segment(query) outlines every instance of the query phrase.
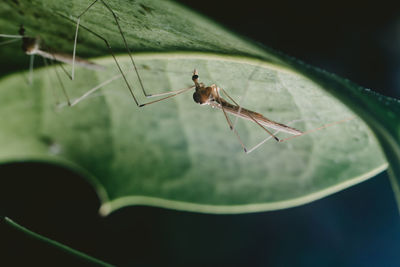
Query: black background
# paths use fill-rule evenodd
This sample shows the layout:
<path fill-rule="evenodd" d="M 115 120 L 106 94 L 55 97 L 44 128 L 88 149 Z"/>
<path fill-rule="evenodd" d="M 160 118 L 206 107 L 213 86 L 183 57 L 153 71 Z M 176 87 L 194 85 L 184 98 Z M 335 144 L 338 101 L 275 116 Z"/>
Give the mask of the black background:
<path fill-rule="evenodd" d="M 326 198 L 303 206 L 279 211 L 240 215 L 212 215 L 181 212 L 149 207 L 130 207 L 122 209 L 105 218 L 98 217 L 97 211 L 100 204 L 94 191 L 84 179 L 67 170 L 52 166 L 34 163 L 0 165 L 0 215 L 6 215 L 31 229 L 96 257 L 118 265 L 225 266 L 400 266 L 400 219 L 386 172 L 372 179 Z M 197 1 L 179 0 L 240 34 L 309 63 L 350 79 L 357 83 L 386 95 L 400 97 L 400 7 L 385 2 L 347 1 L 321 2 L 287 1 Z M 26 264 L 65 265 L 84 263 L 20 233 L 2 223 L 0 229 L 1 261 L 10 265 Z"/>

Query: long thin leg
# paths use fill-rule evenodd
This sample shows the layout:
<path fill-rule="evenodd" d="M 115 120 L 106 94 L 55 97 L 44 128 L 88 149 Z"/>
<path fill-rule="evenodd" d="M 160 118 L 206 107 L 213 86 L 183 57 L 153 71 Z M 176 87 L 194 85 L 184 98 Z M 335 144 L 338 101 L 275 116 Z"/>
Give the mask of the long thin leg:
<path fill-rule="evenodd" d="M 21 35 L 14 35 L 4 34 L 0 34 L 0 37 L 5 38 L 21 39 L 25 37 Z"/>
<path fill-rule="evenodd" d="M 123 76 L 120 74 L 118 74 L 91 89 L 78 98 L 74 99 L 71 103 L 71 107 L 77 104 L 92 94 L 96 91 L 115 80 L 120 78 Z M 153 94 L 152 97 L 160 96 L 165 95 L 171 95 L 157 100 L 142 104 L 138 107 L 143 107 L 143 106 L 159 102 L 166 99 L 171 98 L 177 95 L 185 92 L 190 89 L 192 89 L 196 86 L 193 86 L 186 88 L 167 92 L 158 94 Z"/>
<path fill-rule="evenodd" d="M 65 68 L 62 63 L 64 62 L 59 61 L 56 57 L 55 53 L 49 49 L 48 52 L 40 51 L 39 55 L 43 57 L 41 58 L 48 58 L 55 62 L 59 62 L 59 65 L 60 67 L 67 76 L 72 80 L 73 80 L 72 77 Z"/>
<path fill-rule="evenodd" d="M 287 138 L 281 139 L 280 138 L 280 142 L 282 142 L 307 134 L 323 129 L 342 123 L 349 121 L 355 118 L 356 117 L 350 117 L 348 118 L 321 126 L 305 132 L 299 135 L 294 135 Z M 248 154 L 259 148 L 259 147 L 267 141 L 273 137 L 269 136 L 253 147 L 247 152 Z M 304 121 L 304 119 L 300 119 L 298 120 L 294 120 L 290 122 L 286 123 L 286 125 L 290 125 L 296 122 Z M 274 134 L 276 135 L 276 134 L 280 132 L 278 129 Z"/>
<path fill-rule="evenodd" d="M 60 83 L 65 96 L 66 96 L 67 102 L 69 106 L 71 106 L 75 105 L 87 97 L 94 92 L 103 87 L 109 83 L 121 77 L 122 75 L 120 74 L 116 75 L 108 80 L 102 83 L 91 89 L 85 93 L 80 97 L 76 99 L 72 102 L 70 101 L 67 93 L 59 75 L 57 71 L 57 76 Z M 58 63 L 60 67 L 67 76 L 71 77 L 61 62 Z M 58 61 L 54 53 L 49 50 L 48 52 L 51 56 L 52 60 L 56 62 Z"/>
<path fill-rule="evenodd" d="M 249 85 L 250 81 L 259 68 L 258 64 L 257 67 L 256 65 L 248 78 L 247 80 L 246 78 L 246 90 L 244 94 L 242 96 L 240 100 L 241 103 L 243 103 L 243 102 L 247 96 L 249 90 Z M 236 127 L 239 118 L 240 117 L 236 116 L 234 121 L 233 126 Z M 240 115 L 242 108 L 242 106 L 241 105 L 237 105 L 239 106 L 238 112 Z"/>
<path fill-rule="evenodd" d="M 8 38 L 11 40 L 5 40 L 7 41 L 0 42 L 0 46 L 19 41 L 25 37 L 22 35 L 14 35 L 4 34 L 0 34 L 0 37 L 3 38 Z M 34 54 L 30 55 L 29 69 L 28 78 L 28 84 L 31 85 L 32 85 L 33 79 L 33 74 L 34 58 Z"/>
<path fill-rule="evenodd" d="M 74 40 L 73 52 L 72 61 L 72 66 L 71 79 L 74 80 L 75 66 L 76 50 L 76 46 L 77 42 L 78 32 L 80 21 L 80 16 L 77 20 L 75 35 Z"/>
<path fill-rule="evenodd" d="M 75 35 L 74 40 L 73 52 L 72 69 L 72 75 L 71 73 L 72 80 L 74 79 L 75 65 L 76 51 L 77 41 L 78 33 L 80 22 L 80 18 L 99 0 L 96 0 L 90 4 L 78 17 L 77 19 Z"/>
<path fill-rule="evenodd" d="M 124 74 L 120 65 L 108 41 L 103 37 L 99 34 L 86 27 L 82 25 L 79 25 L 79 27 L 81 27 L 90 33 L 94 35 L 100 39 L 104 41 L 109 52 L 113 58 L 115 63 L 116 63 L 118 69 L 122 76 L 124 80 L 126 85 L 127 85 L 128 89 L 136 104 L 138 106 L 140 105 L 138 101 L 133 92 L 132 88 L 129 83 L 127 79 L 125 74 Z M 69 20 L 71 20 L 69 18 L 61 14 L 58 14 L 65 18 Z"/>
<path fill-rule="evenodd" d="M 183 90 L 185 89 L 181 89 L 177 90 L 171 91 L 161 93 L 153 94 L 152 94 L 147 97 L 158 97 L 166 95 L 174 94 L 182 90 Z M 192 86 L 188 88 L 193 89 L 196 88 L 194 87 L 196 86 Z"/>
<path fill-rule="evenodd" d="M 58 72 L 57 67 L 54 67 L 55 72 L 56 74 L 57 80 L 58 80 L 61 87 L 63 93 L 66 98 L 67 102 L 68 105 L 71 106 L 70 98 L 69 97 L 66 90 L 64 85 Z M 63 63 L 57 63 L 64 72 L 66 71 L 62 64 Z M 57 61 L 54 54 L 50 52 L 50 53 L 52 56 L 54 61 L 57 62 Z"/>
<path fill-rule="evenodd" d="M 191 86 L 191 87 L 186 88 L 173 91 L 172 91 L 165 93 L 157 94 L 159 95 L 163 95 L 170 94 L 170 95 L 150 102 L 139 105 L 139 107 L 143 107 L 143 106 L 159 102 L 166 99 L 171 98 L 175 96 L 183 93 L 191 89 L 195 88 L 195 86 Z"/>
<path fill-rule="evenodd" d="M 55 90 L 54 86 L 51 86 L 54 99 L 55 99 L 55 106 L 57 107 L 59 104 L 59 100 Z M 47 69 L 49 65 L 49 63 L 48 63 L 46 58 L 42 57 L 44 64 L 46 67 Z M 52 80 L 50 75 L 49 78 L 50 82 L 52 85 Z"/>
<path fill-rule="evenodd" d="M 230 128 L 235 134 L 237 137 L 245 153 L 247 153 L 247 150 L 238 133 L 234 127 L 233 127 L 232 123 L 227 115 L 227 114 L 223 105 L 221 105 L 221 108 L 223 112 L 228 124 Z M 219 101 L 221 98 L 219 94 L 218 90 L 216 90 L 218 98 Z"/>
<path fill-rule="evenodd" d="M 266 142 L 272 138 L 272 136 L 269 136 L 254 146 L 250 149 L 249 149 L 247 153 L 248 153 L 248 154 L 252 152 L 258 148 Z M 298 120 L 294 120 L 284 124 L 289 125 L 290 125 L 296 122 L 305 121 L 300 119 Z M 274 132 L 274 135 L 278 134 L 278 133 L 282 131 L 278 130 Z"/>
<path fill-rule="evenodd" d="M 29 71 L 29 77 L 28 79 L 29 85 L 32 85 L 33 79 L 33 74 L 34 58 L 34 54 L 31 54 L 30 56 Z"/>
<path fill-rule="evenodd" d="M 109 10 L 113 17 L 117 26 L 124 43 L 124 45 L 127 51 L 138 79 L 141 88 L 143 93 L 146 97 L 150 97 L 151 95 L 146 93 L 139 73 L 132 55 L 127 43 L 125 36 L 123 33 L 122 29 L 118 21 L 118 19 L 115 13 L 110 7 L 107 3 L 102 0 L 95 0 L 78 16 L 76 26 L 75 36 L 74 40 L 73 57 L 73 62 L 72 67 L 74 72 L 75 58 L 75 57 L 77 42 L 78 31 L 80 24 L 80 20 L 83 15 L 97 2 L 99 1 Z M 136 98 L 133 94 L 132 88 L 131 87 L 123 73 L 118 63 L 117 64 L 118 68 L 119 68 L 128 87 L 134 99 L 135 103 L 139 106 L 139 104 Z M 106 42 L 109 49 L 110 51 L 110 48 L 108 44 L 108 42 Z M 102 39 L 106 41 L 104 37 Z"/>
<path fill-rule="evenodd" d="M 137 106 L 141 105 L 140 104 L 135 96 L 131 87 L 127 80 L 127 78 L 122 69 L 108 41 L 103 37 L 99 34 L 88 28 L 83 25 L 79 24 L 80 23 L 80 19 L 78 19 L 78 21 L 77 26 L 82 28 L 88 32 L 92 34 L 103 41 L 104 42 L 116 65 L 120 73 L 120 74 L 123 78 L 126 85 L 133 99 Z M 72 20 L 68 17 L 60 13 L 56 13 L 66 19 L 75 23 L 76 22 Z M 80 16 L 81 16 L 95 3 L 99 0 L 95 0 Z M 74 47 L 76 47 L 76 43 L 75 42 Z M 90 94 L 88 94 L 84 97 L 86 97 Z M 92 92 L 96 91 L 97 90 L 93 90 Z"/>
<path fill-rule="evenodd" d="M 279 142 L 280 141 L 272 132 L 267 129 L 256 120 L 250 113 L 246 112 L 246 116 L 247 115 L 258 125 L 263 129 L 277 141 Z M 239 105 L 236 102 L 236 101 L 231 98 L 224 89 L 220 88 L 220 90 L 235 104 L 238 108 L 239 106 L 239 110 L 241 109 Z"/>
<path fill-rule="evenodd" d="M 77 98 L 72 101 L 71 106 L 73 106 L 77 104 L 101 88 L 115 80 L 116 80 L 122 77 L 122 74 L 118 74 L 96 86 L 88 91 L 78 98 Z M 175 96 L 185 92 L 190 89 L 194 89 L 195 87 L 196 86 L 192 86 L 187 88 L 171 91 L 166 92 L 157 94 L 153 94 L 148 97 L 157 97 L 165 95 L 169 95 L 169 96 L 159 99 L 145 103 L 139 105 L 139 107 L 144 107 L 144 106 L 159 102 L 166 99 L 171 98 Z"/>
<path fill-rule="evenodd" d="M 12 39 L 8 40 L 5 41 L 1 42 L 0 41 L 0 46 L 16 42 L 20 41 L 20 39 Z"/>
<path fill-rule="evenodd" d="M 107 47 L 117 66 L 121 76 L 122 76 L 135 102 L 138 107 L 142 107 L 151 104 L 170 98 L 194 88 L 194 86 L 178 90 L 162 93 L 150 95 L 146 94 L 142 85 L 141 86 L 145 95 L 148 97 L 155 97 L 165 95 L 170 95 L 160 99 L 146 103 L 140 105 L 134 94 L 132 88 L 127 80 L 126 76 L 123 71 L 108 41 L 103 37 L 99 34 L 88 28 L 83 25 L 79 24 L 80 22 L 80 17 L 86 13 L 98 0 L 96 0 L 84 10 L 85 11 L 80 14 L 78 20 L 77 27 L 81 27 L 90 33 L 103 40 Z M 80 98 L 75 100 L 73 106 L 106 84 L 107 84 L 118 77 L 114 76 L 114 77 L 107 81 L 95 87 L 90 90 Z M 131 55 L 128 47 L 125 40 L 126 47 L 129 52 L 131 60 L 134 64 L 133 58 Z M 140 80 L 139 74 L 135 66 L 136 73 Z M 69 18 L 61 14 L 60 15 L 69 20 Z M 76 42 L 73 46 L 76 47 Z M 123 36 L 122 30 L 120 32 Z M 105 6 L 109 9 L 107 5 Z M 114 15 L 116 13 L 112 12 Z M 118 25 L 120 24 L 116 21 Z"/>
<path fill-rule="evenodd" d="M 120 34 L 124 42 L 125 47 L 127 50 L 133 66 L 136 74 L 138 78 L 139 83 L 144 95 L 147 97 L 152 95 L 146 93 L 144 88 L 143 83 L 140 76 L 136 65 L 130 50 L 127 43 L 126 39 L 119 24 L 118 19 L 115 13 L 109 6 L 104 0 L 100 0 L 112 14 L 118 27 Z"/>
<path fill-rule="evenodd" d="M 137 106 L 141 107 L 167 99 L 182 93 L 190 89 L 194 88 L 194 86 L 187 88 L 168 92 L 156 94 L 148 94 L 146 93 L 135 63 L 128 46 L 124 35 L 115 14 L 111 9 L 104 1 L 100 0 L 95 0 L 79 15 L 77 21 L 73 21 L 68 17 L 60 13 L 57 14 L 70 21 L 76 22 L 76 28 L 74 46 L 74 51 L 76 51 L 77 41 L 77 36 L 79 27 L 80 27 L 104 41 L 105 44 L 116 64 L 121 76 L 123 77 L 124 81 L 128 88 Z M 138 77 L 143 92 L 146 97 L 157 97 L 165 95 L 170 95 L 170 96 L 146 103 L 140 104 L 137 99 L 133 92 L 132 88 L 129 83 L 124 72 L 123 72 L 121 67 L 108 41 L 103 37 L 99 34 L 88 28 L 80 24 L 80 19 L 97 1 L 101 1 L 106 7 L 113 15 L 120 32 L 129 55 L 135 71 Z M 115 78 L 111 78 L 111 79 L 105 82 L 100 85 L 93 88 L 74 104 L 76 104 L 97 90 L 101 87 L 101 85 L 107 84 Z"/>
<path fill-rule="evenodd" d="M 93 88 L 88 91 L 78 98 L 74 99 L 71 104 L 71 106 L 73 106 L 77 104 L 81 101 L 86 98 L 93 93 L 99 89 L 110 83 L 115 80 L 121 78 L 122 75 L 120 74 L 118 74 L 100 84 Z"/>
<path fill-rule="evenodd" d="M 67 103 L 70 107 L 71 105 L 70 99 L 68 95 L 64 85 L 62 81 L 58 71 L 56 66 L 55 68 L 54 66 L 54 68 L 56 75 L 57 78 L 59 82 L 63 93 L 66 98 L 67 102 Z"/>
<path fill-rule="evenodd" d="M 303 132 L 302 134 L 296 135 L 291 136 L 280 140 L 280 142 L 282 142 L 293 139 L 294 138 L 302 136 L 306 134 L 307 134 L 320 130 L 336 125 L 342 123 L 349 121 L 355 118 L 355 116 L 351 116 L 353 117 L 349 117 L 342 120 L 326 124 L 316 128 Z"/>

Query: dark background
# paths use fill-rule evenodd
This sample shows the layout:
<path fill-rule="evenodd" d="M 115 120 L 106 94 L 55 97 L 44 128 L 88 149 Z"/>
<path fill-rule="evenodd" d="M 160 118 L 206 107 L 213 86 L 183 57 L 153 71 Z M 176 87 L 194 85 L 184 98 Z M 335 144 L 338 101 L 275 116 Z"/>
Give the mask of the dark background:
<path fill-rule="evenodd" d="M 67 170 L 63 170 L 57 167 L 34 163 L 0 165 L 0 215 L 6 215 L 35 231 L 99 258 L 118 265 L 228 266 L 400 266 L 400 218 L 387 175 L 383 173 L 363 183 L 318 201 L 299 207 L 279 211 L 240 215 L 212 215 L 181 212 L 149 207 L 130 207 L 122 209 L 105 218 L 98 217 L 97 211 L 100 204 L 94 191 L 84 179 Z M 310 64 L 340 75 L 366 87 L 390 96 L 400 97 L 400 6 L 383 2 L 333 1 L 308 2 L 300 1 L 197 1 L 179 0 L 242 35 L 302 60 Z M 70 265 L 82 262 L 20 233 L 2 223 L 0 229 L 0 265 L 35 264 L 61 264 Z"/>

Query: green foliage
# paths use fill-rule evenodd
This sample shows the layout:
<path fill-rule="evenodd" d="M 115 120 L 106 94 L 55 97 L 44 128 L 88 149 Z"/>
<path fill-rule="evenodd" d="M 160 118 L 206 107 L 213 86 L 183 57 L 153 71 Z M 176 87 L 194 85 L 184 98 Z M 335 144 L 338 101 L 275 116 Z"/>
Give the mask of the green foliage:
<path fill-rule="evenodd" d="M 113 82 L 91 97 L 74 107 L 55 108 L 55 104 L 62 96 L 54 97 L 52 89 L 60 90 L 55 77 L 54 67 L 35 71 L 35 82 L 28 86 L 23 73 L 13 74 L 0 80 L 0 146 L 0 161 L 37 160 L 64 165 L 86 174 L 96 188 L 103 202 L 101 213 L 106 214 L 119 207 L 134 204 L 142 204 L 202 212 L 236 213 L 278 209 L 302 204 L 330 194 L 373 176 L 388 166 L 374 137 L 362 119 L 371 127 L 381 143 L 393 173 L 399 173 L 399 122 L 393 112 L 399 109 L 399 102 L 375 95 L 345 80 L 301 63 L 237 37 L 199 15 L 168 1 L 107 1 L 117 15 L 130 47 L 135 51 L 151 51 L 151 53 L 134 55 L 147 90 L 154 93 L 191 86 L 190 76 L 193 69 L 197 68 L 203 82 L 207 84 L 215 83 L 225 89 L 245 106 L 283 124 L 298 120 L 294 126 L 304 131 L 353 116 L 354 111 L 360 117 L 283 143 L 268 142 L 251 154 L 246 155 L 227 125 L 221 112 L 196 105 L 188 94 L 140 109 L 133 102 L 122 80 Z M 28 35 L 40 37 L 46 45 L 60 52 L 71 52 L 75 30 L 73 20 L 91 3 L 84 1 L 19 1 L 0 3 L 1 33 L 15 34 L 21 22 L 25 25 Z M 82 24 L 109 40 L 114 51 L 122 53 L 126 52 L 110 12 L 98 2 L 82 19 Z M 63 81 L 70 96 L 74 98 L 118 73 L 113 60 L 109 57 L 96 60 L 107 67 L 107 71 L 97 72 L 78 69 L 76 82 Z M 103 41 L 81 28 L 77 50 L 80 57 L 109 55 Z M 240 122 L 237 128 L 246 144 L 254 144 L 266 137 L 266 132 L 250 122 Z M 4 72 L 26 69 L 26 61 L 18 47 L 9 46 L 1 53 L 3 70 L 7 62 L 12 61 L 15 65 Z M 141 95 L 136 78 L 130 71 L 129 80 L 134 86 L 136 95 Z M 120 56 L 125 72 L 130 69 L 129 61 L 126 56 Z M 333 96 L 339 98 L 347 107 L 336 100 Z"/>
<path fill-rule="evenodd" d="M 191 96 L 192 92 L 139 109 L 134 103 L 122 79 L 113 82 L 92 97 L 71 108 L 55 109 L 55 99 L 53 94 L 56 78 L 53 69 L 44 69 L 35 72 L 35 82 L 30 88 L 19 73 L 2 80 L 1 109 L 3 126 L 0 159 L 4 161 L 11 159 L 42 160 L 79 166 L 91 174 L 103 202 L 102 212 L 106 214 L 116 208 L 131 204 L 146 204 L 202 212 L 231 213 L 278 209 L 306 203 L 368 178 L 385 168 L 386 164 L 373 136 L 361 120 L 355 119 L 281 143 L 271 140 L 249 155 L 245 154 L 235 136 L 229 129 L 222 112 L 194 103 Z M 144 84 L 150 93 L 154 93 L 191 86 L 191 70 L 196 67 L 203 82 L 209 84 L 218 80 L 218 85 L 227 89 L 234 99 L 239 99 L 247 92 L 247 96 L 241 103 L 275 120 L 286 123 L 297 120 L 293 126 L 304 131 L 354 116 L 346 107 L 324 92 L 320 86 L 303 76 L 279 66 L 245 58 L 188 53 L 152 54 L 135 55 Z M 70 95 L 79 96 L 89 88 L 118 73 L 111 58 L 105 58 L 96 62 L 108 67 L 106 71 L 95 72 L 78 69 L 77 81 L 72 82 L 63 81 Z M 239 121 L 237 130 L 249 148 L 269 136 L 253 122 Z M 128 70 L 130 61 L 128 57 L 119 57 L 124 69 Z M 135 95 L 141 95 L 141 91 L 135 86 Z M 136 84 L 133 74 L 128 77 Z M 140 101 L 150 101 L 142 97 Z"/>
<path fill-rule="evenodd" d="M 132 51 L 140 52 L 147 51 L 154 52 L 177 51 L 199 51 L 238 55 L 261 57 L 265 60 L 283 63 L 278 58 L 270 53 L 265 52 L 265 49 L 230 33 L 220 26 L 190 10 L 170 1 L 146 0 L 133 1 L 107 0 L 106 2 L 116 14 L 129 46 Z M 42 1 L 38 0 L 29 1 L 25 0 L 9 0 L 0 2 L 0 33 L 17 34 L 21 23 L 26 29 L 26 35 L 40 37 L 42 43 L 58 52 L 72 53 L 75 30 L 76 18 L 94 1 L 90 0 L 71 0 L 62 2 L 55 0 Z M 127 53 L 111 13 L 98 1 L 81 19 L 81 25 L 99 34 L 108 40 L 114 52 L 119 53 Z M 79 32 L 77 53 L 81 56 L 87 57 L 110 55 L 103 41 L 86 30 L 81 28 Z M 6 72 L 17 69 L 27 69 L 27 61 L 19 45 L 1 46 L 2 56 L 0 67 Z"/>

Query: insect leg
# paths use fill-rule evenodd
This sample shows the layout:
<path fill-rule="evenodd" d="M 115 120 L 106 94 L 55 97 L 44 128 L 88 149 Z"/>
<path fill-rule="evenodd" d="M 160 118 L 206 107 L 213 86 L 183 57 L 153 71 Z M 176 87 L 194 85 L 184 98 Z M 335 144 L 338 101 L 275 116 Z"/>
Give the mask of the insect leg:
<path fill-rule="evenodd" d="M 34 54 L 32 54 L 30 55 L 29 70 L 29 74 L 28 78 L 29 76 L 28 81 L 29 85 L 32 85 L 33 79 L 33 74 L 34 58 Z"/>
<path fill-rule="evenodd" d="M 0 34 L 0 37 L 3 38 L 19 39 L 21 39 L 25 37 L 21 35 L 14 35 L 4 34 Z"/>
<path fill-rule="evenodd" d="M 70 98 L 69 97 L 66 90 L 64 85 L 59 74 L 58 69 L 57 71 L 57 66 L 56 66 L 52 69 L 54 69 L 57 79 L 58 80 L 63 93 L 67 101 L 68 106 L 71 106 Z M 60 62 L 59 64 L 61 64 Z"/>
<path fill-rule="evenodd" d="M 321 126 L 302 133 L 303 134 L 298 135 L 294 135 L 287 138 L 281 139 L 280 138 L 280 142 L 282 142 L 307 134 L 320 130 L 336 125 L 342 123 L 349 121 L 355 118 L 356 117 L 350 117 L 348 118 Z M 269 136 L 256 145 L 250 149 L 249 149 L 247 153 L 250 153 L 257 149 L 263 144 L 267 141 L 273 137 Z M 286 125 L 290 125 L 296 122 L 304 121 L 304 119 L 300 119 L 298 120 L 294 120 L 290 122 L 286 123 Z M 276 134 L 280 132 L 278 129 L 274 134 Z"/>
<path fill-rule="evenodd" d="M 109 52 L 113 58 L 115 63 L 116 63 L 117 67 L 123 78 L 125 83 L 126 84 L 135 103 L 138 107 L 140 105 L 136 97 L 133 92 L 132 88 L 129 83 L 126 76 L 123 72 L 121 67 L 108 41 L 104 37 L 90 29 L 80 24 L 77 26 L 80 27 L 84 29 L 95 36 L 102 40 L 105 44 Z M 59 14 L 63 17 L 71 21 L 69 18 L 61 14 Z M 92 6 L 95 2 L 99 1 L 98 0 L 93 3 L 92 2 Z M 78 18 L 78 23 L 79 23 L 79 19 Z M 90 7 L 91 6 L 87 7 L 90 8 Z"/>
<path fill-rule="evenodd" d="M 170 94 L 170 95 L 150 102 L 139 105 L 139 107 L 143 107 L 143 106 L 151 104 L 162 101 L 163 100 L 174 97 L 175 96 L 185 92 L 191 89 L 195 88 L 195 86 L 193 86 L 186 88 L 177 90 L 164 93 L 157 94 L 157 97 L 158 96 Z M 152 96 L 156 96 L 156 95 L 154 95 Z"/>
<path fill-rule="evenodd" d="M 259 67 L 258 65 L 256 66 L 255 66 L 247 80 L 246 85 L 247 83 L 245 93 L 243 94 L 240 100 L 240 102 L 244 102 L 244 101 L 247 96 L 249 89 L 249 84 L 251 80 L 257 71 L 258 71 Z M 233 122 L 234 127 L 236 127 L 239 117 L 235 117 L 234 124 Z M 239 105 L 238 113 L 240 114 L 242 109 L 243 108 Z"/>
<path fill-rule="evenodd" d="M 54 87 L 55 86 L 51 86 L 52 89 L 52 93 L 55 100 L 55 106 L 57 107 L 59 105 L 59 101 L 58 96 Z M 49 64 L 46 58 L 42 57 L 44 64 L 46 67 L 47 69 L 49 66 Z M 52 84 L 52 80 L 50 75 L 49 77 L 51 85 Z"/>
<path fill-rule="evenodd" d="M 138 78 L 139 83 L 143 93 L 146 97 L 151 96 L 151 95 L 146 93 L 144 88 L 143 83 L 140 76 L 136 65 L 130 50 L 127 43 L 125 36 L 123 33 L 122 29 L 118 21 L 118 19 L 115 13 L 104 0 L 100 0 L 104 5 L 112 14 L 119 30 L 121 36 L 124 42 L 125 47 L 128 52 L 128 54 L 132 63 L 133 67 Z"/>
<path fill-rule="evenodd" d="M 93 5 L 99 1 L 109 10 L 113 17 L 118 28 L 120 34 L 124 43 L 124 45 L 127 51 L 131 61 L 132 65 L 137 77 L 142 91 L 145 96 L 147 97 L 151 96 L 151 94 L 147 94 L 144 88 L 143 83 L 134 60 L 131 52 L 129 48 L 124 34 L 120 25 L 117 17 L 115 13 L 111 8 L 105 1 L 101 0 L 95 0 L 79 15 L 77 19 L 75 36 L 73 54 L 73 61 L 72 66 L 74 71 L 75 60 L 75 56 L 77 43 L 78 30 L 81 25 L 80 24 L 80 20 L 81 18 Z M 125 77 L 123 77 L 132 95 L 132 89 L 127 80 Z M 139 105 L 137 100 L 134 95 L 133 97 L 134 99 L 136 104 Z M 109 49 L 110 51 L 110 48 L 108 42 L 106 42 Z M 118 62 L 117 64 L 119 69 L 120 69 Z M 101 39 L 105 40 L 105 37 Z M 125 76 L 124 75 L 121 70 L 122 75 Z"/>
<path fill-rule="evenodd" d="M 240 143 L 245 153 L 247 153 L 247 150 L 238 133 L 234 127 L 233 127 L 232 123 L 227 115 L 227 114 L 223 105 L 221 105 L 221 108 L 223 112 L 228 124 L 230 128 L 235 134 L 237 136 L 238 140 Z M 221 98 L 219 94 L 218 90 L 216 90 L 218 99 L 219 101 Z M 216 88 L 215 86 L 214 88 Z"/>
<path fill-rule="evenodd" d="M 250 118 L 258 125 L 263 129 L 277 141 L 279 142 L 281 140 L 275 136 L 272 132 L 267 129 L 256 120 L 250 113 L 245 111 L 246 115 Z M 220 89 L 235 105 L 240 108 L 238 109 L 241 110 L 241 108 L 236 102 L 236 101 L 231 98 L 224 89 L 220 88 Z"/>
<path fill-rule="evenodd" d="M 114 76 L 100 84 L 89 90 L 81 96 L 77 98 L 72 101 L 71 106 L 73 106 L 77 104 L 99 89 L 112 82 L 113 81 L 118 79 L 121 78 L 122 75 L 120 74 Z"/>
<path fill-rule="evenodd" d="M 11 43 L 17 42 L 21 39 L 11 39 L 9 40 L 5 40 L 7 41 L 0 42 L 0 46 L 5 45 Z"/>
<path fill-rule="evenodd" d="M 346 122 L 356 118 L 357 117 L 354 116 L 350 117 L 337 121 L 331 123 L 325 124 L 319 127 L 303 132 L 302 134 L 296 135 L 291 136 L 280 140 L 279 142 L 283 142 L 291 139 L 305 135 L 320 130 L 333 126 L 337 125 L 338 124 Z"/>
<path fill-rule="evenodd" d="M 269 136 L 254 146 L 250 149 L 249 149 L 247 153 L 249 154 L 250 153 L 257 149 L 266 142 L 272 138 L 272 136 Z M 296 122 L 305 121 L 300 119 L 298 120 L 294 120 L 287 123 L 286 124 L 286 125 L 290 125 Z M 279 130 L 278 130 L 274 132 L 274 135 L 278 134 L 281 131 Z"/>
<path fill-rule="evenodd" d="M 96 0 L 90 4 L 78 17 L 77 19 L 75 35 L 74 40 L 73 52 L 72 61 L 72 75 L 71 73 L 72 80 L 74 79 L 75 67 L 76 50 L 77 42 L 78 33 L 80 21 L 81 16 L 82 16 L 99 0 Z"/>

